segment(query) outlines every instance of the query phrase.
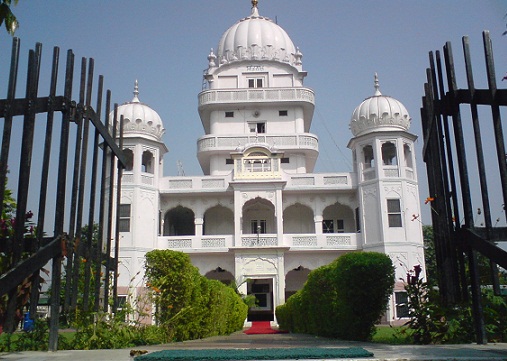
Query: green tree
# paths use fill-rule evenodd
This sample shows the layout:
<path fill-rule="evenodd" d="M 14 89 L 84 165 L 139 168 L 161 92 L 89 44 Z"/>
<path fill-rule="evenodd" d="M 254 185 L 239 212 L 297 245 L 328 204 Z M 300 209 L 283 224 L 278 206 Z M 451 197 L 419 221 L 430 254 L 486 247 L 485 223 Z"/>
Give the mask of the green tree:
<path fill-rule="evenodd" d="M 16 17 L 10 9 L 13 2 L 15 6 L 18 2 L 18 0 L 1 0 L 0 7 L 0 26 L 4 24 L 7 31 L 10 35 L 14 35 L 15 31 L 19 27 L 19 23 Z"/>

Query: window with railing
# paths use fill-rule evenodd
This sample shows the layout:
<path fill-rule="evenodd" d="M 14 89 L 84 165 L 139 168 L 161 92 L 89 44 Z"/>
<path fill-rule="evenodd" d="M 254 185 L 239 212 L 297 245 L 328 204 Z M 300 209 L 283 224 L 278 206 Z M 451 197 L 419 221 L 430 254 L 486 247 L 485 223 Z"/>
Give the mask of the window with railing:
<path fill-rule="evenodd" d="M 253 151 L 246 154 L 242 157 L 235 157 L 235 178 L 274 178 L 281 177 L 280 167 L 281 157 L 277 154 L 267 154 L 267 152 L 259 151 Z"/>

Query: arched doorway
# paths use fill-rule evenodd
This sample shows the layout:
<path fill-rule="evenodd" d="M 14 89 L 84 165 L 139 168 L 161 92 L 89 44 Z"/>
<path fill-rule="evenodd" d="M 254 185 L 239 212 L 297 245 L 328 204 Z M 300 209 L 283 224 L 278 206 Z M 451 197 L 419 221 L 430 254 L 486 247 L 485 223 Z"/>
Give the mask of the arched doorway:
<path fill-rule="evenodd" d="M 205 276 L 206 278 L 214 280 L 217 280 L 227 285 L 231 285 L 234 283 L 235 279 L 232 273 L 220 267 L 217 267 L 217 268 L 206 273 Z"/>
<path fill-rule="evenodd" d="M 283 215 L 283 219 L 284 233 L 289 234 L 315 234 L 315 228 L 314 215 L 313 211 L 310 207 L 297 203 L 295 204 L 290 206 L 285 209 Z"/>
<path fill-rule="evenodd" d="M 217 205 L 211 208 L 209 208 L 204 214 L 203 235 L 230 235 L 234 234 L 234 214 L 232 210 L 221 205 Z"/>
<path fill-rule="evenodd" d="M 163 235 L 166 236 L 195 235 L 195 220 L 194 212 L 190 209 L 182 206 L 178 206 L 170 210 L 165 214 L 164 220 L 164 224 Z"/>
<path fill-rule="evenodd" d="M 300 265 L 300 266 L 291 270 L 286 274 L 285 281 L 285 301 L 299 290 L 303 288 L 304 284 L 306 281 L 311 270 Z"/>
<path fill-rule="evenodd" d="M 267 200 L 259 197 L 248 201 L 243 207 L 243 225 L 242 223 L 243 234 L 256 234 L 275 233 L 277 232 L 276 225 L 275 208 L 273 204 Z"/>
<path fill-rule="evenodd" d="M 255 296 L 256 300 L 255 306 L 250 308 L 248 314 L 247 321 L 273 321 L 274 319 L 273 285 L 273 278 L 255 278 L 253 279 L 249 279 L 247 283 L 247 295 L 251 295 Z"/>

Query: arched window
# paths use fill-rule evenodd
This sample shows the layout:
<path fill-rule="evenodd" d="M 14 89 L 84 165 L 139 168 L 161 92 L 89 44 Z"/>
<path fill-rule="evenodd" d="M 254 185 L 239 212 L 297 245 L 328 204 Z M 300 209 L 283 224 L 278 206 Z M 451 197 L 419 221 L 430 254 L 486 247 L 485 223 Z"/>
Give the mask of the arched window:
<path fill-rule="evenodd" d="M 170 210 L 165 214 L 164 221 L 164 229 L 163 236 L 174 236 L 191 235 L 195 235 L 195 217 L 194 212 L 190 209 L 182 206 L 178 206 Z"/>
<path fill-rule="evenodd" d="M 364 161 L 364 168 L 374 168 L 375 166 L 374 157 L 373 148 L 371 145 L 367 145 L 363 147 Z"/>
<path fill-rule="evenodd" d="M 412 150 L 409 144 L 404 144 L 404 151 L 405 165 L 410 168 L 414 168 L 413 167 Z"/>
<path fill-rule="evenodd" d="M 127 148 L 123 150 L 124 155 L 126 159 L 125 171 L 132 171 L 133 169 L 133 163 L 134 159 L 133 152 L 131 149 L 127 149 Z"/>
<path fill-rule="evenodd" d="M 153 159 L 154 158 L 153 155 L 150 151 L 147 150 L 143 152 L 142 157 L 142 172 L 149 173 L 153 174 L 154 172 Z"/>
<path fill-rule="evenodd" d="M 382 160 L 384 165 L 397 165 L 397 157 L 396 146 L 394 143 L 390 142 L 386 142 L 382 144 Z"/>

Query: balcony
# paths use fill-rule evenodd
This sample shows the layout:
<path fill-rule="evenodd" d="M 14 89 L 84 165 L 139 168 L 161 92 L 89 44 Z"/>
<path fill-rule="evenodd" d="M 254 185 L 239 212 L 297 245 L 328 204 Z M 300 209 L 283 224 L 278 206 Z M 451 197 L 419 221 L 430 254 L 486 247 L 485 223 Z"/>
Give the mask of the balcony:
<path fill-rule="evenodd" d="M 159 182 L 159 189 L 162 194 L 167 193 L 196 192 L 223 192 L 228 189 L 229 184 L 232 179 L 232 174 L 227 176 L 221 176 L 187 177 L 183 176 L 167 177 L 162 178 Z"/>
<path fill-rule="evenodd" d="M 285 190 L 298 190 L 307 187 L 311 188 L 312 190 L 317 189 L 334 189 L 338 188 L 343 189 L 354 189 L 357 185 L 355 173 L 307 173 L 305 174 L 285 174 L 288 178 Z"/>
<path fill-rule="evenodd" d="M 207 105 L 232 103 L 236 104 L 240 103 L 277 102 L 306 102 L 314 106 L 315 102 L 315 96 L 313 91 L 308 88 L 262 88 L 230 89 L 204 90 L 199 95 L 199 109 Z"/>
<path fill-rule="evenodd" d="M 229 89 L 215 89 L 202 91 L 198 97 L 198 109 L 206 134 L 210 133 L 209 124 L 209 117 L 212 110 L 225 108 L 228 104 L 236 106 L 246 106 L 265 103 L 284 105 L 289 104 L 297 105 L 302 107 L 305 121 L 305 129 L 309 129 L 311 118 L 312 120 L 315 103 L 315 96 L 313 90 L 303 87 L 297 88 L 291 87 L 289 88 L 259 88 Z"/>
<path fill-rule="evenodd" d="M 282 150 L 290 150 L 294 149 L 301 150 L 307 150 L 315 152 L 318 152 L 318 138 L 316 135 L 309 133 L 302 133 L 304 134 L 290 135 L 270 135 L 266 134 L 250 135 L 241 135 L 219 136 L 209 135 L 201 137 L 197 143 L 198 154 L 207 152 L 226 151 L 230 152 L 236 150 L 238 147 L 243 148 L 246 146 L 254 144 L 262 144 Z"/>
<path fill-rule="evenodd" d="M 234 235 L 228 235 L 186 236 L 158 236 L 158 248 L 175 250 L 187 252 L 205 253 L 218 252 L 226 252 L 230 249 L 239 248 L 267 248 L 286 247 L 295 250 L 301 251 L 306 250 L 310 251 L 315 250 L 344 250 L 348 251 L 361 249 L 362 239 L 360 233 L 330 233 L 326 234 L 284 234 L 281 243 L 276 234 L 262 234 L 258 236 L 254 234 L 242 235 L 239 243 L 235 246 Z"/>

